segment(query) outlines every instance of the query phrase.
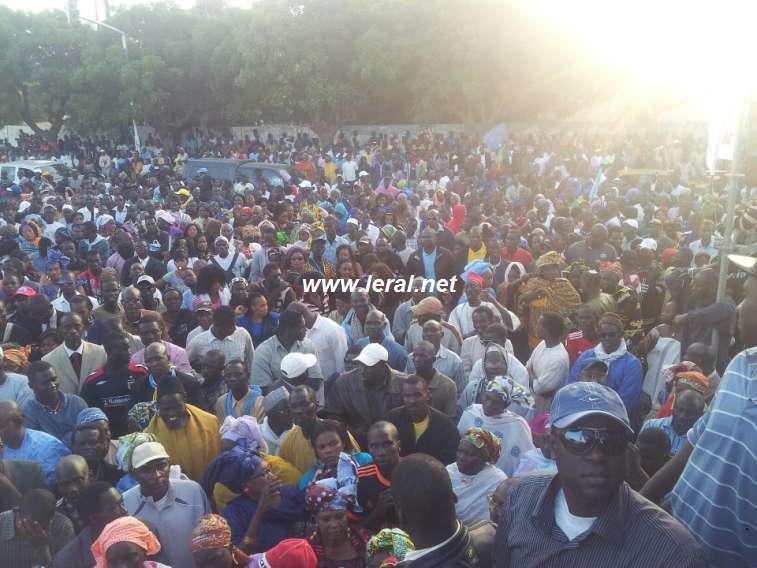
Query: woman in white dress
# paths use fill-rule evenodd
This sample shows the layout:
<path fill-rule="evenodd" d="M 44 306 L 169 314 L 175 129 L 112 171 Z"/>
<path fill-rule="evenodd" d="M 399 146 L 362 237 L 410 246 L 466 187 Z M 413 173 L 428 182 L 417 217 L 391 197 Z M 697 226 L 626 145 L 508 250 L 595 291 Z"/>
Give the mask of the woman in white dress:
<path fill-rule="evenodd" d="M 473 427 L 478 427 L 493 434 L 500 442 L 501 450 L 498 460 L 493 463 L 510 477 L 515 472 L 523 455 L 534 448 L 531 430 L 524 418 L 508 409 L 513 402 L 528 405 L 531 398 L 528 393 L 508 377 L 498 376 L 486 383 L 481 404 L 473 404 L 464 411 L 458 425 L 458 430 L 461 434 Z"/>
<path fill-rule="evenodd" d="M 453 490 L 457 498 L 456 507 L 456 513 L 459 520 L 467 526 L 482 520 L 489 520 L 490 516 L 488 498 L 496 489 L 500 482 L 508 477 L 500 469 L 492 465 L 499 459 L 500 445 L 496 437 L 481 428 L 471 428 L 464 434 L 459 443 L 456 462 L 447 466 Z"/>

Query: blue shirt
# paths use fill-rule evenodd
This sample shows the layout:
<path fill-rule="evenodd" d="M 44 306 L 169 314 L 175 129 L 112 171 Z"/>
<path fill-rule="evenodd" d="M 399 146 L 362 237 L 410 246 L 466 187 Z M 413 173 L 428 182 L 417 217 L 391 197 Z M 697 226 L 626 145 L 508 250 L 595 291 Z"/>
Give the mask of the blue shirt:
<path fill-rule="evenodd" d="M 391 368 L 400 372 L 404 372 L 408 359 L 408 354 L 405 348 L 391 338 L 385 337 L 381 344 L 388 352 L 389 356 L 388 363 Z M 354 342 L 356 346 L 364 347 L 368 345 L 370 341 L 368 337 L 363 337 Z"/>
<path fill-rule="evenodd" d="M 257 547 L 258 551 L 266 551 L 283 540 L 292 537 L 291 528 L 294 523 L 305 520 L 304 503 L 304 494 L 291 485 L 283 485 L 281 489 L 281 502 L 276 506 L 270 506 L 265 512 L 258 536 Z M 257 509 L 257 502 L 243 494 L 229 502 L 223 510 L 222 515 L 230 525 L 232 536 L 232 543 L 238 545 L 242 540 L 251 520 Z"/>
<path fill-rule="evenodd" d="M 639 359 L 627 351 L 624 355 L 610 363 L 607 376 L 607 386 L 615 390 L 623 401 L 629 413 L 634 409 L 639 400 L 642 383 L 642 368 Z M 570 369 L 569 383 L 577 382 L 580 370 L 584 365 L 585 359 L 596 358 L 594 349 L 590 349 L 582 353 Z"/>
<path fill-rule="evenodd" d="M 55 486 L 55 467 L 60 459 L 70 454 L 69 449 L 58 439 L 46 433 L 28 428 L 25 429 L 23 440 L 19 448 L 13 449 L 6 445 L 3 452 L 3 460 L 26 460 L 38 462 L 44 471 L 50 486 Z"/>
<path fill-rule="evenodd" d="M 686 436 L 677 434 L 672 426 L 672 416 L 662 418 L 650 419 L 645 421 L 642 426 L 641 431 L 650 428 L 658 428 L 664 431 L 667 435 L 671 442 L 671 453 L 674 454 L 678 453 L 683 446 Z"/>
<path fill-rule="evenodd" d="M 80 396 L 60 392 L 63 399 L 60 409 L 54 413 L 49 411 L 39 402 L 34 398 L 25 402 L 21 409 L 24 419 L 24 424 L 31 429 L 45 432 L 55 437 L 70 447 L 71 434 L 75 427 L 79 412 L 89 406 Z"/>
<path fill-rule="evenodd" d="M 424 273 L 425 277 L 436 281 L 435 266 L 435 262 L 437 254 L 436 248 L 433 252 L 430 254 L 425 252 L 425 250 L 421 250 L 421 254 L 424 266 Z"/>
<path fill-rule="evenodd" d="M 336 265 L 336 251 L 338 247 L 342 245 L 349 244 L 346 239 L 342 237 L 337 235 L 332 243 L 327 236 L 325 240 L 326 246 L 323 255 L 323 259 L 327 261 L 333 265 Z"/>
<path fill-rule="evenodd" d="M 735 568 L 753 566 L 757 555 L 757 438 L 757 348 L 750 348 L 736 355 L 727 367 L 709 412 L 701 417 L 687 435 L 693 451 L 671 497 L 672 512 L 689 530 L 705 549 L 713 566 Z"/>

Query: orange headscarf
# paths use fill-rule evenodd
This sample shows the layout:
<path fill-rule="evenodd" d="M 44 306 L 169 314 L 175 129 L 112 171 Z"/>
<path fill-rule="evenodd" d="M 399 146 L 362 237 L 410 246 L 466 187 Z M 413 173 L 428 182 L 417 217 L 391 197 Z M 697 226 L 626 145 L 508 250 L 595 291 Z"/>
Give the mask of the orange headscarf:
<path fill-rule="evenodd" d="M 658 418 L 668 417 L 672 415 L 672 410 L 676 397 L 676 390 L 678 385 L 684 385 L 689 388 L 696 391 L 705 396 L 707 395 L 710 389 L 710 381 L 702 372 L 690 370 L 678 372 L 674 375 L 671 391 L 665 403 L 660 408 L 656 416 Z"/>
<path fill-rule="evenodd" d="M 96 540 L 90 547 L 96 563 L 96 568 L 108 568 L 107 551 L 112 545 L 122 542 L 132 542 L 144 550 L 147 556 L 152 556 L 158 553 L 161 549 L 160 543 L 153 533 L 149 530 L 145 524 L 135 517 L 126 516 L 118 518 L 107 525 Z"/>

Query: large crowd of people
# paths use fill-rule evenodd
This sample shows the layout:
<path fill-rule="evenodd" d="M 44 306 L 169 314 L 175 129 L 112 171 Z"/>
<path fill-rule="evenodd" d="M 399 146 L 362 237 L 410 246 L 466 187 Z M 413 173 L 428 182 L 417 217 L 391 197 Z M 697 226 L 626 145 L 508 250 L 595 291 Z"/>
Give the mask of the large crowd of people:
<path fill-rule="evenodd" d="M 728 224 L 725 184 L 704 177 L 696 158 L 702 151 L 692 136 L 663 148 L 650 138 L 517 133 L 494 151 L 470 135 L 340 133 L 330 145 L 303 134 L 244 138 L 197 134 L 175 148 L 150 135 L 141 148 L 69 135 L 55 144 L 31 135 L 0 147 L 4 158 L 54 158 L 72 172 L 58 180 L 40 169 L 0 187 L 0 567 L 216 567 L 325 568 L 571 566 L 730 567 L 757 566 L 757 260 L 721 252 Z M 291 179 L 215 179 L 205 167 L 188 179 L 183 168 L 190 157 L 246 159 L 286 165 Z M 731 241 L 746 246 L 757 241 L 757 192 L 741 189 Z M 725 294 L 717 294 L 720 264 L 728 265 Z M 406 288 L 367 286 L 369 280 L 406 282 Z"/>

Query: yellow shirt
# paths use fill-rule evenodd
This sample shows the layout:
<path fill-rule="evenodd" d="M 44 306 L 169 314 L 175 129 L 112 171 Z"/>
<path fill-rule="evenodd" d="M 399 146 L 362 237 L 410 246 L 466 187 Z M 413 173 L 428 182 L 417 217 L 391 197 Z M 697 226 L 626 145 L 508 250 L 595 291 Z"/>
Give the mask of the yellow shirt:
<path fill-rule="evenodd" d="M 316 456 L 310 441 L 306 438 L 299 426 L 295 426 L 287 432 L 281 442 L 279 457 L 288 462 L 296 468 L 303 474 L 305 473 L 316 464 Z M 355 452 L 361 451 L 359 445 L 350 432 L 347 432 Z"/>
<path fill-rule="evenodd" d="M 414 422 L 413 424 L 415 436 L 416 441 L 424 434 L 428 427 L 430 422 L 430 415 L 428 415 L 420 422 Z"/>
<path fill-rule="evenodd" d="M 470 263 L 476 260 L 483 259 L 485 258 L 487 253 L 487 249 L 486 245 L 482 243 L 481 247 L 475 251 L 471 248 L 468 249 L 468 255 L 467 262 Z"/>

